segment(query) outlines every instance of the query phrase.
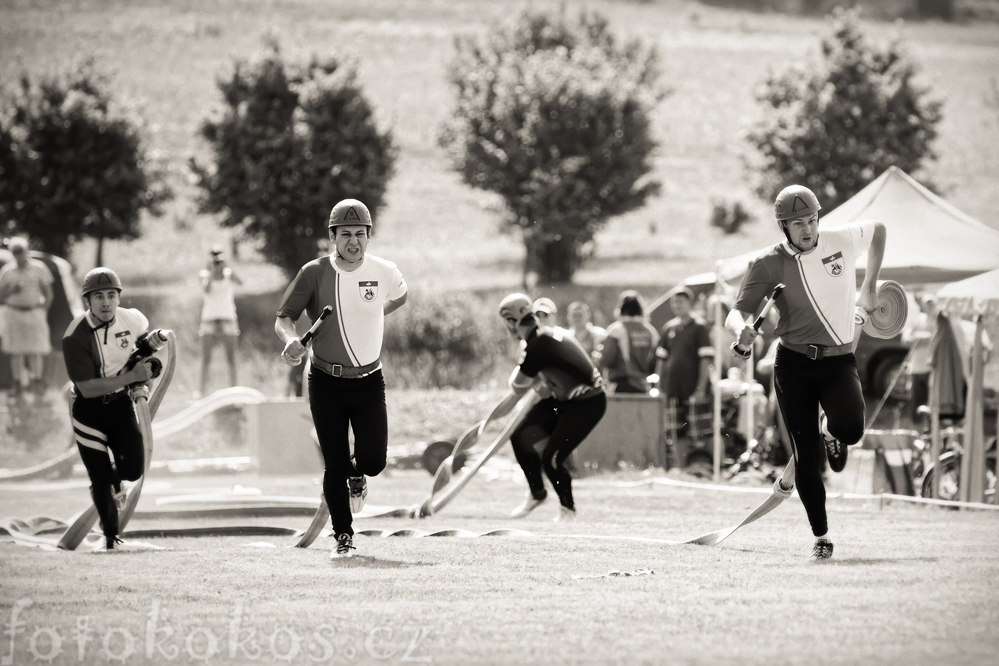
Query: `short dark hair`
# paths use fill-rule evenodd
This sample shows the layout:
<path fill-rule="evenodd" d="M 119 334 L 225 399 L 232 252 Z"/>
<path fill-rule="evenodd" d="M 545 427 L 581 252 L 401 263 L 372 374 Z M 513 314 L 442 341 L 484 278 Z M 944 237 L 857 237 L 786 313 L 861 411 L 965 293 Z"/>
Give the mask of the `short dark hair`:
<path fill-rule="evenodd" d="M 627 290 L 621 293 L 618 309 L 622 316 L 641 316 L 644 312 L 640 296 L 637 291 L 631 290 Z"/>
<path fill-rule="evenodd" d="M 688 287 L 684 286 L 677 289 L 672 295 L 674 297 L 679 296 L 683 296 L 687 298 L 691 303 L 694 299 L 693 293 Z"/>

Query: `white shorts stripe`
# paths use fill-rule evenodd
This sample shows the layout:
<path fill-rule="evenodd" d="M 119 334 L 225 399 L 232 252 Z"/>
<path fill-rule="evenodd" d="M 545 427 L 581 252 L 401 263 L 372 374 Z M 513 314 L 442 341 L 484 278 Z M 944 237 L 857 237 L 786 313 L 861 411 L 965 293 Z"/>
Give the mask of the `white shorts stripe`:
<path fill-rule="evenodd" d="M 101 442 L 107 442 L 107 435 L 96 429 L 86 425 L 74 418 L 72 421 L 74 430 L 80 434 Z"/>
<path fill-rule="evenodd" d="M 107 446 L 98 442 L 89 439 L 77 433 L 76 434 L 75 440 L 78 445 L 97 450 L 107 452 Z"/>

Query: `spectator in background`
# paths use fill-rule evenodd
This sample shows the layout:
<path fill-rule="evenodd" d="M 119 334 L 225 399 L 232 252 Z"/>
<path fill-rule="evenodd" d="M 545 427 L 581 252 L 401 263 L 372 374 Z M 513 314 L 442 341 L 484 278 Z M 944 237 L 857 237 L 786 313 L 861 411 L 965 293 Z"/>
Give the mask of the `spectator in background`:
<path fill-rule="evenodd" d="M 918 407 L 928 404 L 932 349 L 930 344 L 936 331 L 937 319 L 940 311 L 935 298 L 932 294 L 928 294 L 917 300 L 920 308 L 919 316 L 913 318 L 914 323 L 904 329 L 902 338 L 904 343 L 910 347 L 911 351 L 906 369 L 909 375 L 910 387 L 909 401 L 910 415 L 914 422 L 918 422 Z"/>
<path fill-rule="evenodd" d="M 580 301 L 574 301 L 567 307 L 569 330 L 595 363 L 598 359 L 597 352 L 607 335 L 607 331 L 603 328 L 593 324 L 590 307 L 584 302 Z"/>
<path fill-rule="evenodd" d="M 540 297 L 534 301 L 532 305 L 536 319 L 540 325 L 545 326 L 554 327 L 558 325 L 557 319 L 558 309 L 555 303 L 550 298 L 544 297 Z"/>
<path fill-rule="evenodd" d="M 714 353 L 708 328 L 703 320 L 693 314 L 694 296 L 690 289 L 683 287 L 671 296 L 670 305 L 675 316 L 663 326 L 655 352 L 656 358 L 656 371 L 660 377 L 660 386 L 668 400 L 675 400 L 677 411 L 677 423 L 686 423 L 690 402 L 703 402 L 706 398 L 709 386 L 709 366 Z"/>
<path fill-rule="evenodd" d="M 47 320 L 47 314 L 53 298 L 53 277 L 45 264 L 28 256 L 28 243 L 24 238 L 15 237 L 9 240 L 8 248 L 15 260 L 0 268 L 0 300 L 5 310 L 1 319 L 4 328 L 0 332 L 0 349 L 10 356 L 12 379 L 12 395 L 23 396 L 30 388 L 40 395 L 44 393 L 44 359 L 51 351 L 50 331 Z"/>
<path fill-rule="evenodd" d="M 650 387 L 647 377 L 654 371 L 655 357 L 655 349 L 659 334 L 645 316 L 643 303 L 640 296 L 635 290 L 627 290 L 621 293 L 616 311 L 616 320 L 608 327 L 606 337 L 600 349 L 599 364 L 615 393 L 648 393 Z"/>
<path fill-rule="evenodd" d="M 219 345 L 223 346 L 228 367 L 230 386 L 237 385 L 235 350 L 240 333 L 234 297 L 234 285 L 242 284 L 241 279 L 227 263 L 222 248 L 217 245 L 210 250 L 210 257 L 207 267 L 199 272 L 202 289 L 204 294 L 199 332 L 202 353 L 201 358 L 200 389 L 194 397 L 199 398 L 206 393 L 208 382 L 210 363 L 214 348 Z"/>

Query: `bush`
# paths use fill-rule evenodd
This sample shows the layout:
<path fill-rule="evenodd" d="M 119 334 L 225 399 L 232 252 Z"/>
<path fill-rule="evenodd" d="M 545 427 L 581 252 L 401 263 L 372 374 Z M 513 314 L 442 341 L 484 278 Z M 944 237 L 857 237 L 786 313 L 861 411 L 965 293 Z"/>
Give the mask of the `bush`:
<path fill-rule="evenodd" d="M 159 168 L 148 157 L 143 146 L 140 121 L 125 107 L 112 101 L 109 77 L 88 58 L 55 74 L 34 78 L 22 73 L 16 89 L 6 91 L 0 119 L 0 215 L 7 233 L 17 232 L 32 236 L 39 249 L 64 257 L 73 243 L 84 237 L 98 239 L 98 255 L 94 263 L 102 263 L 101 251 L 103 239 L 133 239 L 139 236 L 139 218 L 143 209 L 158 214 L 160 204 L 172 195 Z"/>
<path fill-rule="evenodd" d="M 767 78 L 757 95 L 766 115 L 748 130 L 747 140 L 757 152 L 746 160 L 757 174 L 757 192 L 768 201 L 782 188 L 792 182 L 810 187 L 818 196 L 826 213 L 847 199 L 892 165 L 910 173 L 915 172 L 923 160 L 936 157 L 931 148 L 941 116 L 941 102 L 929 98 L 927 90 L 914 83 L 917 69 L 906 54 L 898 35 L 884 48 L 870 44 L 862 32 L 856 11 L 836 10 L 831 33 L 821 40 L 821 58 L 816 62 L 794 64 L 783 72 Z"/>
<path fill-rule="evenodd" d="M 292 277 L 302 265 L 302 257 L 315 256 L 317 241 L 327 238 L 327 214 L 335 203 L 344 198 L 362 199 L 374 215 L 383 204 L 385 192 L 394 167 L 396 152 L 390 133 L 377 130 L 373 110 L 360 89 L 355 66 L 331 56 L 322 60 L 315 56 L 305 63 L 286 63 L 277 44 L 272 41 L 264 52 L 251 61 L 236 61 L 231 75 L 217 83 L 224 102 L 202 125 L 201 133 L 211 146 L 214 162 L 209 168 L 191 160 L 191 167 L 204 191 L 201 211 L 223 214 L 222 225 L 239 228 L 260 241 L 263 256 Z"/>
<path fill-rule="evenodd" d="M 720 228 L 727 234 L 732 234 L 737 232 L 751 217 L 740 201 L 731 202 L 717 201 L 713 203 L 711 218 L 711 224 L 716 227 Z"/>
<path fill-rule="evenodd" d="M 542 283 L 568 282 L 593 249 L 594 235 L 609 218 L 637 208 L 659 189 L 659 184 L 647 178 L 655 145 L 650 120 L 651 111 L 662 95 L 658 85 L 657 53 L 637 41 L 617 43 L 602 15 L 581 13 L 577 21 L 568 21 L 563 11 L 557 15 L 527 10 L 513 22 L 481 40 L 459 39 L 448 76 L 456 94 L 456 106 L 439 138 L 467 184 L 499 194 L 506 204 L 509 226 L 521 231 L 526 250 L 525 273 L 536 273 Z"/>
<path fill-rule="evenodd" d="M 406 306 L 387 317 L 383 356 L 391 374 L 400 385 L 412 388 L 474 388 L 489 380 L 504 360 L 508 361 L 507 373 L 512 368 L 515 357 L 510 350 L 509 341 L 497 316 L 492 300 L 456 292 L 427 300 L 418 293 L 411 293 Z"/>

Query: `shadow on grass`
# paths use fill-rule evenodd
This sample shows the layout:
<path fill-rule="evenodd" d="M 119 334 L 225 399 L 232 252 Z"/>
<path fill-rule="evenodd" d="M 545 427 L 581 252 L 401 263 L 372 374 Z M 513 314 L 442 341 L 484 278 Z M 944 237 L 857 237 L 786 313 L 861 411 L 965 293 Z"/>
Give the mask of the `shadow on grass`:
<path fill-rule="evenodd" d="M 341 567 L 354 568 L 399 569 L 414 567 L 436 566 L 435 562 L 415 561 L 403 561 L 379 558 L 367 555 L 355 555 L 349 558 L 344 558 L 331 560 L 331 564 Z"/>
<path fill-rule="evenodd" d="M 927 562 L 931 563 L 940 562 L 940 557 L 920 556 L 918 557 L 877 557 L 837 558 L 833 557 L 829 564 L 844 566 L 865 566 L 881 564 L 894 564 L 904 562 Z"/>

